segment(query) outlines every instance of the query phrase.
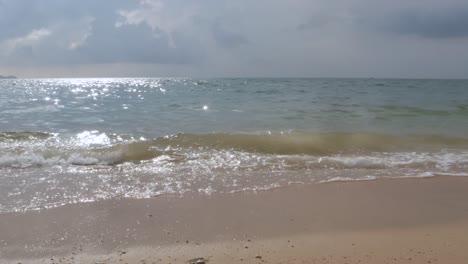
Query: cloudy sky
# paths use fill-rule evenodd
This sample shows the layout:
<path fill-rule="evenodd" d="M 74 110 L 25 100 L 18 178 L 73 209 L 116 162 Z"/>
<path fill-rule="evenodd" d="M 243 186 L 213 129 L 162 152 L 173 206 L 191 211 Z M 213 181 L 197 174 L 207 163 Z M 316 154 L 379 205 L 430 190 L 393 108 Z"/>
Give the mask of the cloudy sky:
<path fill-rule="evenodd" d="M 180 76 L 209 77 L 351 77 L 434 78 L 468 78 L 468 1 L 464 0 L 286 0 L 56 0 L 0 0 L 0 75 L 12 74 L 22 77 L 149 77 Z"/>

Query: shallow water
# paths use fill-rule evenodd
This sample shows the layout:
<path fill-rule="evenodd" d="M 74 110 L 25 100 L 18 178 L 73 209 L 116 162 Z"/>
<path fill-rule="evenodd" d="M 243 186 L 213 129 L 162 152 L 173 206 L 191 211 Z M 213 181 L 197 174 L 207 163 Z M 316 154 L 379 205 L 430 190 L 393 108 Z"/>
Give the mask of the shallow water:
<path fill-rule="evenodd" d="M 205 193 L 268 189 L 291 184 L 303 184 L 342 180 L 369 180 L 384 177 L 428 177 L 436 175 L 468 176 L 468 80 L 397 80 L 351 79 L 144 79 L 70 79 L 0 80 L 0 212 L 48 207 L 78 202 L 86 202 L 123 196 L 141 198 L 170 193 L 199 192 Z"/>

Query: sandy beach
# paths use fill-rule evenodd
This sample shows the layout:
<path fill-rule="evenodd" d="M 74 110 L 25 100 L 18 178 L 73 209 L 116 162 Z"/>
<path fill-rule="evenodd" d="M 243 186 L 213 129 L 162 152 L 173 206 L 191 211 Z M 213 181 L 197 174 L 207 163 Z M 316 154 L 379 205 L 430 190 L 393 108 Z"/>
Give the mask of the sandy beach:
<path fill-rule="evenodd" d="M 468 0 L 436 1 L 308 0 L 288 1 L 195 1 L 153 0 L 84 1 L 68 0 L 42 1 L 0 0 L 0 264 L 300 264 L 468 264 Z"/>
<path fill-rule="evenodd" d="M 0 263 L 190 263 L 190 259 L 201 258 L 210 263 L 458 263 L 464 263 L 468 258 L 468 177 L 436 177 L 413 179 L 395 179 L 293 186 L 255 193 L 216 194 L 210 195 L 186 194 L 182 197 L 162 196 L 149 199 L 121 199 L 63 206 L 58 208 L 22 213 L 0 213 Z"/>

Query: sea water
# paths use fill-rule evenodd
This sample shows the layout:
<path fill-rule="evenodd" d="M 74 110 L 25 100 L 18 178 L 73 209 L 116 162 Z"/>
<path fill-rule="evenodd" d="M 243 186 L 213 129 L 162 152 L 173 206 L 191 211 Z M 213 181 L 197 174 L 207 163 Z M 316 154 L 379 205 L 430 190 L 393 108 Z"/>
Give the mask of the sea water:
<path fill-rule="evenodd" d="M 371 180 L 382 178 L 449 176 L 468 176 L 468 80 L 298 79 L 257 79 L 113 78 L 109 79 L 34 79 L 0 80 L 0 212 L 30 210 L 120 197 L 145 198 L 166 194 L 183 194 L 187 192 L 197 192 L 206 194 L 264 190 L 296 184 L 311 184 L 335 181 Z"/>

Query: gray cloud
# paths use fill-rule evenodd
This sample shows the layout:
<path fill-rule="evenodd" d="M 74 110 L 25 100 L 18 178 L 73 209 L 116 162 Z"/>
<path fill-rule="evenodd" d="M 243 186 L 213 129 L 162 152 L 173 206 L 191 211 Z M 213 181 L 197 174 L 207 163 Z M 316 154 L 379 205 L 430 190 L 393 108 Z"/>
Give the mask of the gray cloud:
<path fill-rule="evenodd" d="M 213 24 L 212 28 L 213 36 L 217 44 L 225 48 L 231 48 L 238 47 L 240 46 L 248 43 L 248 41 L 246 37 L 238 33 L 233 32 L 225 29 L 222 23 L 223 23 L 221 19 L 217 19 Z"/>
<path fill-rule="evenodd" d="M 392 33 L 417 36 L 421 37 L 438 39 L 443 38 L 456 38 L 468 36 L 468 2 L 456 0 L 436 1 L 437 0 L 414 1 L 370 2 L 366 9 L 363 4 L 367 2 L 361 0 L 359 5 L 353 6 L 350 10 L 355 17 L 354 22 L 356 26 L 364 29 L 371 28 L 379 33 Z"/>
<path fill-rule="evenodd" d="M 428 38 L 441 38 L 464 37 L 468 37 L 468 9 L 463 9 L 461 10 L 445 10 L 434 13 L 424 13 L 413 10 L 402 12 L 387 22 L 383 21 L 381 22 L 383 29 L 384 29 L 398 33 L 407 34 L 413 34 Z"/>
<path fill-rule="evenodd" d="M 21 75 L 21 70 L 28 76 L 32 72 L 37 76 L 83 75 L 95 72 L 105 75 L 117 75 L 138 74 L 134 69 L 147 75 L 245 76 L 366 77 L 466 77 L 468 66 L 468 2 L 461 0 L 388 1 L 362 0 L 336 1 L 314 0 L 240 0 L 236 1 L 220 0 L 119 0 L 107 1 L 85 0 L 53 0 L 41 1 L 19 0 L 0 0 L 0 71 Z"/>
<path fill-rule="evenodd" d="M 176 33 L 169 35 L 158 28 L 152 28 L 145 24 L 115 26 L 120 17 L 117 11 L 127 8 L 138 8 L 138 2 L 132 1 L 112 1 L 112 6 L 107 5 L 111 2 L 97 1 L 50 1 L 46 3 L 38 1 L 14 1 L 3 3 L 0 10 L 2 34 L 0 36 L 0 46 L 3 50 L 0 54 L 4 56 L 3 62 L 16 65 L 25 63 L 40 64 L 110 63 L 188 63 L 200 57 L 193 47 L 197 46 L 196 41 L 188 39 L 182 34 Z M 169 43 L 175 38 L 180 46 L 176 47 Z M 48 33 L 36 37 L 37 32 Z M 190 47 L 186 43 L 191 43 Z"/>
<path fill-rule="evenodd" d="M 85 46 L 77 50 L 78 59 L 82 57 L 86 59 L 85 63 L 118 63 L 122 62 L 137 63 L 189 63 L 197 59 L 197 51 L 192 48 L 198 45 L 192 41 L 192 47 L 185 46 L 191 40 L 186 40 L 183 35 L 174 34 L 170 37 L 159 30 L 152 30 L 149 26 L 144 24 L 136 25 L 131 25 L 115 28 L 113 23 L 97 23 L 94 29 L 94 33 L 88 40 Z M 173 38 L 179 45 L 174 47 L 170 44 Z"/>
<path fill-rule="evenodd" d="M 313 17 L 307 21 L 298 25 L 297 28 L 297 30 L 301 31 L 305 31 L 322 27 L 328 24 L 329 23 L 328 19 L 323 19 L 315 17 Z"/>

